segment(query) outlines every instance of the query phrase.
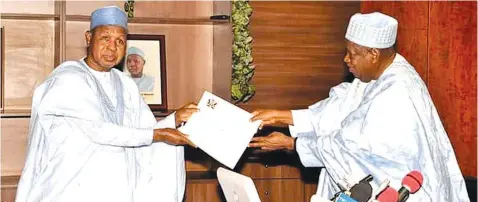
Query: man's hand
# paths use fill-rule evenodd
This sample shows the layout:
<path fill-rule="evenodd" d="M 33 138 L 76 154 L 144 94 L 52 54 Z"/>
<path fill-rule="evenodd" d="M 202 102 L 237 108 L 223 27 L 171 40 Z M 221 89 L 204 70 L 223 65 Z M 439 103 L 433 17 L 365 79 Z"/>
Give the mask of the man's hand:
<path fill-rule="evenodd" d="M 196 148 L 196 147 L 188 138 L 188 136 L 180 132 L 179 130 L 167 128 L 163 128 L 165 129 L 154 129 L 153 140 L 153 142 L 163 142 L 172 145 L 189 145 L 192 147 Z"/>
<path fill-rule="evenodd" d="M 260 149 L 268 151 L 281 150 L 293 150 L 294 148 L 294 139 L 279 132 L 274 132 L 264 137 L 254 137 L 249 145 L 249 147 L 258 148 L 262 148 Z"/>
<path fill-rule="evenodd" d="M 259 127 L 261 130 L 263 126 L 273 125 L 277 125 L 281 126 L 286 125 L 291 125 L 293 124 L 292 113 L 290 110 L 264 110 L 260 109 L 262 110 L 257 110 L 253 112 L 252 111 L 253 116 L 250 121 L 262 120 L 262 122 Z"/>
<path fill-rule="evenodd" d="M 188 121 L 192 114 L 198 111 L 199 110 L 196 103 L 190 102 L 178 110 L 177 110 L 175 114 L 176 126 L 178 126 L 182 123 Z"/>

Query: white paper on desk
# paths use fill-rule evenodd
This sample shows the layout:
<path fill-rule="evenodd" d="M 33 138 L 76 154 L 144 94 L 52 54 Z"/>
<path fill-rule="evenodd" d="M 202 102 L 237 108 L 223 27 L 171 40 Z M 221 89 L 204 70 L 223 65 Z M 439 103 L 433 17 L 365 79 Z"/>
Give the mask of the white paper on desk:
<path fill-rule="evenodd" d="M 178 129 L 183 133 L 188 134 L 191 141 L 205 152 L 218 161 L 233 170 L 254 135 L 257 131 L 261 121 L 249 122 L 252 114 L 214 95 L 205 91 L 198 104 L 199 112 L 194 113 L 183 127 Z"/>

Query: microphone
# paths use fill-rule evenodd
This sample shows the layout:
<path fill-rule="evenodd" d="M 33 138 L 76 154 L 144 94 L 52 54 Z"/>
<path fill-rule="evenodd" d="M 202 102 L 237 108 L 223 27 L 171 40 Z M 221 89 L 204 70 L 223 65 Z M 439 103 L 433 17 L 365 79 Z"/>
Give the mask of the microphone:
<path fill-rule="evenodd" d="M 370 199 L 372 194 L 372 190 L 373 190 L 371 186 L 368 182 L 359 182 L 357 185 L 353 186 L 351 190 L 350 189 L 351 195 L 350 193 L 351 198 L 352 198 L 359 202 L 366 202 Z"/>
<path fill-rule="evenodd" d="M 347 178 L 344 178 L 344 179 L 337 182 L 337 184 L 341 191 L 335 194 L 335 195 L 331 200 L 331 201 L 336 202 L 368 202 L 372 196 L 373 189 L 369 182 L 373 180 L 373 179 L 372 175 L 367 175 L 367 176 L 358 182 L 351 182 L 351 179 Z M 388 181 L 387 184 L 388 186 Z"/>
<path fill-rule="evenodd" d="M 372 196 L 375 198 L 377 198 L 379 195 L 380 194 L 389 186 L 390 181 L 389 179 L 385 179 L 379 186 L 377 189 L 375 189 Z"/>
<path fill-rule="evenodd" d="M 386 187 L 384 191 L 379 194 L 376 200 L 379 202 L 397 202 L 398 200 L 398 192 L 394 189 L 390 187 Z"/>
<path fill-rule="evenodd" d="M 365 179 L 360 180 L 358 184 L 354 185 L 350 190 L 351 193 L 350 196 L 352 198 L 359 202 L 367 202 L 371 198 L 373 189 L 369 183 L 374 178 L 370 175 L 369 175 L 364 178 Z"/>
<path fill-rule="evenodd" d="M 421 187 L 423 183 L 423 178 L 422 174 L 418 171 L 412 171 L 405 176 L 402 181 L 402 187 L 399 189 L 398 194 L 398 202 L 405 202 L 408 198 L 410 194 L 413 194 L 417 192 Z"/>

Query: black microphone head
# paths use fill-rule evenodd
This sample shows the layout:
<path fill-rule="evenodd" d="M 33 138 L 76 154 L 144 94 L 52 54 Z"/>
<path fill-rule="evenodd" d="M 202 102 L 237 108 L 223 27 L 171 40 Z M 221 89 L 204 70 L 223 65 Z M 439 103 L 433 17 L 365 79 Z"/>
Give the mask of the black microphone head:
<path fill-rule="evenodd" d="M 398 196 L 398 201 L 401 202 L 405 202 L 408 198 L 410 194 L 410 191 L 404 187 L 402 187 L 399 189 Z"/>
<path fill-rule="evenodd" d="M 352 187 L 350 191 L 351 193 L 351 197 L 359 202 L 367 202 L 372 196 L 373 189 L 369 183 L 365 181 L 362 181 Z"/>

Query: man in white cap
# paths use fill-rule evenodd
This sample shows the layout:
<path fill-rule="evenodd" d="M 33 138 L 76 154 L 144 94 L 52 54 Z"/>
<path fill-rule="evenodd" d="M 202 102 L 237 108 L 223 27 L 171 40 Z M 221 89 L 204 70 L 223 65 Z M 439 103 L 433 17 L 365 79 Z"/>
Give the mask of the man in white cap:
<path fill-rule="evenodd" d="M 85 33 L 87 47 L 87 56 L 79 61 L 67 61 L 58 66 L 52 74 L 34 91 L 27 156 L 17 191 L 16 202 L 60 201 L 103 202 L 107 201 L 122 202 L 147 202 L 151 201 L 178 202 L 182 201 L 185 185 L 185 173 L 183 147 L 175 145 L 193 145 L 185 135 L 176 130 L 176 126 L 187 120 L 197 109 L 196 104 L 189 104 L 157 123 L 152 112 L 142 98 L 133 80 L 112 67 L 118 64 L 124 56 L 126 51 L 127 15 L 117 7 L 106 7 L 94 11 L 91 16 L 90 30 Z"/>
<path fill-rule="evenodd" d="M 296 150 L 303 165 L 307 167 L 322 167 L 319 178 L 317 195 L 328 199 L 340 191 L 336 183 L 349 176 L 354 176 L 359 179 L 369 174 L 375 178 L 371 185 L 376 186 L 388 178 L 391 182 L 390 186 L 398 190 L 405 175 L 414 169 L 420 171 L 424 177 L 422 189 L 409 197 L 408 202 L 448 201 L 465 202 L 469 200 L 463 178 L 452 147 L 425 84 L 413 67 L 400 55 L 394 49 L 397 33 L 398 21 L 391 17 L 378 12 L 367 14 L 356 14 L 352 16 L 345 35 L 347 52 L 344 61 L 356 78 L 352 83 L 343 83 L 331 89 L 329 97 L 303 110 L 256 110 L 251 120 L 263 120 L 262 125 L 288 125 L 292 138 L 276 131 L 265 137 L 255 137 L 249 147 L 257 147 L 267 150 Z"/>
<path fill-rule="evenodd" d="M 152 92 L 154 87 L 154 77 L 152 77 L 143 73 L 144 66 L 146 62 L 144 52 L 140 49 L 136 47 L 132 46 L 132 47 L 128 48 L 126 61 L 126 65 L 131 77 L 132 77 L 141 92 Z"/>

